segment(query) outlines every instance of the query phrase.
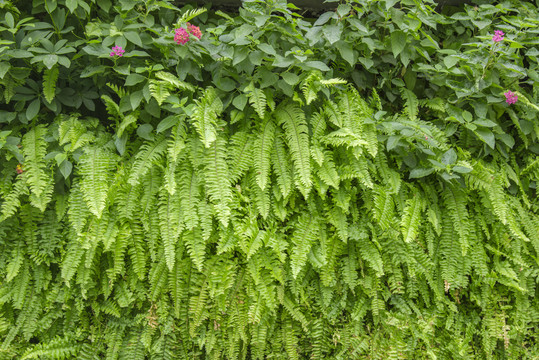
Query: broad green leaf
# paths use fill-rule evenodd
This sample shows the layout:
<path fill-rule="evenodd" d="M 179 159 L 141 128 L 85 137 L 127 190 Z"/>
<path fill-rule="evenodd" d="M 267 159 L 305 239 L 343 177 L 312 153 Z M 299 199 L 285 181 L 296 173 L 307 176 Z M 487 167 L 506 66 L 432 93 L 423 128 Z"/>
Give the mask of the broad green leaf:
<path fill-rule="evenodd" d="M 38 113 L 40 109 L 40 100 L 38 99 L 36 99 L 32 101 L 26 110 L 26 117 L 28 120 L 32 120 Z"/>
<path fill-rule="evenodd" d="M 391 46 L 393 54 L 396 57 L 403 51 L 407 43 L 407 41 L 405 33 L 399 30 L 398 30 L 391 32 Z"/>

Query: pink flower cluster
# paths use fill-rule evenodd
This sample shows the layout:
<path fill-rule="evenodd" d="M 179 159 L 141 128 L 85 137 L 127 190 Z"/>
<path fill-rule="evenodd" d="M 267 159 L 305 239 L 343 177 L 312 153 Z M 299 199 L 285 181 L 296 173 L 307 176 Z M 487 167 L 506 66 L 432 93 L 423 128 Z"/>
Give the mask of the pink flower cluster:
<path fill-rule="evenodd" d="M 193 25 L 187 22 L 188 32 L 193 35 L 199 39 L 201 38 L 202 34 L 199 27 Z"/>
<path fill-rule="evenodd" d="M 189 40 L 190 34 L 191 34 L 199 39 L 201 38 L 202 34 L 199 27 L 193 25 L 189 23 L 187 23 L 187 30 L 182 27 L 182 28 L 175 29 L 175 32 L 174 41 L 182 45 L 186 44 Z"/>
<path fill-rule="evenodd" d="M 495 33 L 495 34 L 492 39 L 495 43 L 500 42 L 504 40 L 504 32 L 500 30 L 496 30 Z"/>
<path fill-rule="evenodd" d="M 511 105 L 512 104 L 516 103 L 518 99 L 518 96 L 514 93 L 511 91 L 507 91 L 507 92 L 503 94 L 505 95 L 507 104 Z"/>
<path fill-rule="evenodd" d="M 179 44 L 183 45 L 189 41 L 189 33 L 182 27 L 183 28 L 175 29 L 175 32 L 174 41 L 178 43 Z"/>
<path fill-rule="evenodd" d="M 111 57 L 116 55 L 121 57 L 124 54 L 125 50 L 120 46 L 116 46 L 112 48 L 112 52 L 110 54 Z"/>

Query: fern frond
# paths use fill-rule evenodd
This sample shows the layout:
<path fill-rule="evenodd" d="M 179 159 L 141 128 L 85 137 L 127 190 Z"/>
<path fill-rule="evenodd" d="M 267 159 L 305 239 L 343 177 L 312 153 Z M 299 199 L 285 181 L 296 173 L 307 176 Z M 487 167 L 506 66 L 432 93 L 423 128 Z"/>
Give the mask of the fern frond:
<path fill-rule="evenodd" d="M 278 121 L 284 128 L 286 138 L 297 173 L 301 182 L 306 188 L 307 192 L 311 185 L 311 176 L 310 155 L 308 130 L 303 111 L 295 104 L 288 103 L 278 107 L 275 112 L 275 116 Z"/>
<path fill-rule="evenodd" d="M 322 164 L 319 168 L 317 174 L 326 184 L 335 188 L 336 190 L 339 186 L 340 178 L 336 170 L 335 164 L 333 160 L 333 156 L 332 152 L 328 151 L 324 151 L 324 159 Z"/>
<path fill-rule="evenodd" d="M 170 95 L 167 82 L 162 81 L 153 80 L 153 79 L 149 81 L 149 88 L 150 94 L 154 97 L 157 102 L 160 107 L 163 103 Z"/>
<path fill-rule="evenodd" d="M 404 208 L 403 215 L 401 221 L 401 232 L 403 236 L 404 241 L 408 243 L 412 241 L 417 237 L 421 224 L 421 216 L 424 209 L 423 201 L 421 197 L 421 194 L 417 192 L 413 192 L 413 198 L 406 200 L 406 207 Z"/>
<path fill-rule="evenodd" d="M 137 185 L 142 177 L 147 173 L 152 166 L 162 158 L 167 148 L 167 144 L 165 138 L 162 136 L 158 136 L 154 141 L 143 144 L 135 156 L 135 160 L 128 178 L 128 183 L 132 185 Z"/>
<path fill-rule="evenodd" d="M 197 210 L 199 201 L 200 191 L 199 179 L 196 170 L 195 172 L 187 161 L 180 164 L 179 175 L 179 189 L 180 203 L 183 210 L 184 221 L 187 229 L 192 229 L 198 225 L 199 220 Z"/>
<path fill-rule="evenodd" d="M 45 159 L 47 152 L 47 143 L 45 140 L 45 136 L 48 130 L 42 125 L 38 125 L 25 134 L 22 140 L 22 152 L 24 156 L 24 172 L 27 184 L 29 185 L 31 192 L 38 197 L 42 194 L 49 183 L 45 170 L 47 162 Z"/>
<path fill-rule="evenodd" d="M 263 90 L 254 87 L 252 82 L 246 89 L 248 98 L 250 103 L 253 107 L 260 118 L 260 119 L 264 119 L 266 111 L 266 105 L 267 103 L 266 96 Z"/>
<path fill-rule="evenodd" d="M 288 157 L 285 148 L 284 144 L 280 136 L 276 136 L 272 156 L 272 163 L 274 172 L 277 178 L 277 183 L 282 195 L 285 199 L 289 195 L 292 189 L 293 182 L 292 181 L 292 172 Z"/>
<path fill-rule="evenodd" d="M 413 92 L 403 87 L 401 89 L 401 94 L 404 100 L 405 100 L 405 104 L 404 111 L 405 113 L 411 121 L 415 121 L 417 118 L 419 106 L 419 102 L 416 96 Z"/>
<path fill-rule="evenodd" d="M 232 198 L 232 194 L 228 168 L 226 160 L 227 156 L 224 139 L 218 138 L 212 143 L 210 148 L 206 149 L 205 160 L 205 183 L 208 194 L 216 209 L 218 217 L 222 224 L 227 227 L 230 215 L 230 202 Z"/>
<path fill-rule="evenodd" d="M 272 118 L 268 117 L 263 124 L 261 131 L 254 143 L 254 168 L 257 170 L 256 181 L 259 187 L 264 191 L 269 181 L 270 173 L 270 162 L 272 150 L 274 143 L 276 128 L 275 124 Z"/>
<path fill-rule="evenodd" d="M 253 147 L 254 142 L 248 133 L 241 131 L 233 135 L 230 140 L 231 145 L 231 149 L 229 153 L 229 160 L 228 158 L 230 173 L 230 178 L 231 184 L 236 184 L 252 165 Z"/>
<path fill-rule="evenodd" d="M 199 271 L 202 272 L 204 268 L 205 259 L 206 255 L 206 242 L 202 234 L 201 229 L 197 227 L 192 230 L 186 232 L 182 235 L 182 239 L 185 245 L 192 262 Z"/>
<path fill-rule="evenodd" d="M 373 217 L 378 223 L 382 229 L 388 229 L 392 227 L 394 216 L 394 204 L 393 195 L 386 189 L 380 186 L 376 186 L 373 194 L 374 200 L 373 213 Z"/>
<path fill-rule="evenodd" d="M 311 214 L 305 214 L 300 217 L 292 237 L 292 243 L 294 244 L 291 256 L 290 254 L 292 274 L 294 278 L 296 278 L 305 265 L 307 260 L 307 256 L 312 246 L 316 241 L 319 229 L 318 228 L 317 219 Z"/>
<path fill-rule="evenodd" d="M 106 205 L 107 195 L 112 178 L 111 173 L 114 169 L 115 162 L 115 158 L 113 154 L 101 147 L 93 146 L 95 147 L 86 147 L 84 154 L 80 157 L 79 166 L 79 172 L 81 176 L 80 187 L 84 199 L 91 213 L 100 218 Z"/>
<path fill-rule="evenodd" d="M 206 12 L 208 8 L 200 8 L 196 9 L 192 9 L 188 10 L 184 13 L 182 15 L 178 20 L 177 23 L 179 25 L 185 23 L 202 14 Z"/>
<path fill-rule="evenodd" d="M 49 69 L 45 69 L 43 76 L 43 93 L 47 102 L 51 103 L 55 96 L 56 85 L 58 78 L 59 70 L 57 65 Z"/>
<path fill-rule="evenodd" d="M 193 92 L 197 89 L 194 86 L 189 83 L 180 80 L 175 76 L 171 73 L 162 71 L 159 71 L 155 73 L 156 77 L 181 90 L 187 90 Z"/>
<path fill-rule="evenodd" d="M 73 340 L 68 337 L 56 337 L 47 343 L 43 344 L 38 344 L 32 349 L 25 352 L 21 359 L 21 360 L 32 359 L 43 357 L 55 359 L 65 359 L 74 356 L 78 353 L 80 346 Z"/>
<path fill-rule="evenodd" d="M 181 219 L 182 217 L 180 207 L 180 198 L 177 196 L 172 196 L 164 187 L 160 192 L 159 196 L 158 211 L 161 236 L 163 241 L 165 259 L 169 271 L 173 270 L 176 253 L 176 243 L 181 230 Z"/>
<path fill-rule="evenodd" d="M 216 125 L 218 120 L 217 116 L 222 112 L 222 103 L 213 88 L 207 88 L 202 98 L 195 101 L 196 106 L 191 115 L 191 118 L 196 129 L 200 136 L 201 140 L 206 148 L 209 148 L 211 144 L 215 141 L 217 134 Z"/>
<path fill-rule="evenodd" d="M 451 186 L 447 186 L 442 195 L 447 212 L 446 216 L 452 219 L 455 231 L 458 235 L 462 249 L 462 255 L 466 254 L 470 245 L 469 234 L 470 228 L 468 212 L 466 206 L 467 199 L 466 198 L 466 194 L 461 190 Z"/>

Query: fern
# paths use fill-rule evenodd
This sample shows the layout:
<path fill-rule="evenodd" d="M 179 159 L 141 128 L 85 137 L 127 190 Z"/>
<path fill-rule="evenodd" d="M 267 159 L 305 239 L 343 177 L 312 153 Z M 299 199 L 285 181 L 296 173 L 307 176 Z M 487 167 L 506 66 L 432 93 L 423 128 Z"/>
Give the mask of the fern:
<path fill-rule="evenodd" d="M 200 138 L 206 148 L 209 148 L 210 146 L 215 140 L 217 136 L 216 124 L 218 120 L 217 116 L 221 113 L 223 104 L 222 106 L 221 100 L 217 96 L 213 88 L 207 88 L 201 100 L 196 101 L 196 106 L 192 113 L 191 118 L 196 129 L 200 136 Z"/>
<path fill-rule="evenodd" d="M 32 193 L 38 197 L 46 191 L 46 187 L 51 183 L 47 179 L 47 175 L 45 171 L 46 165 L 45 157 L 47 150 L 47 144 L 44 138 L 47 132 L 46 126 L 38 125 L 30 130 L 22 139 L 22 143 L 24 159 L 24 168 L 26 180 Z"/>
<path fill-rule="evenodd" d="M 227 162 L 226 161 L 227 154 L 225 148 L 225 141 L 220 138 L 213 142 L 212 147 L 206 150 L 205 159 L 205 183 L 208 194 L 216 209 L 218 218 L 225 227 L 228 225 L 230 214 L 230 203 L 232 199 L 232 194 Z"/>
<path fill-rule="evenodd" d="M 81 179 L 80 188 L 84 199 L 91 213 L 100 218 L 106 205 L 107 195 L 111 181 L 111 172 L 114 168 L 115 158 L 110 152 L 99 147 L 86 147 L 84 155 L 80 157 L 80 163 L 79 161 Z"/>
<path fill-rule="evenodd" d="M 47 102 L 51 103 L 55 96 L 56 87 L 57 79 L 58 81 L 59 70 L 58 66 L 55 66 L 50 69 L 45 69 L 43 77 L 43 93 Z"/>
<path fill-rule="evenodd" d="M 257 172 L 256 181 L 261 190 L 265 190 L 269 181 L 270 173 L 270 167 L 271 163 L 270 161 L 272 149 L 274 143 L 276 128 L 275 124 L 271 118 L 267 118 L 264 122 L 260 133 L 254 143 L 254 158 L 255 156 L 254 166 Z"/>
<path fill-rule="evenodd" d="M 141 146 L 141 150 L 137 153 L 130 173 L 127 182 L 132 185 L 136 185 L 140 183 L 140 178 L 144 176 L 149 170 L 164 154 L 166 150 L 167 144 L 165 139 L 163 136 L 159 136 L 153 141 L 145 144 Z"/>
<path fill-rule="evenodd" d="M 308 190 L 312 184 L 311 177 L 310 156 L 308 130 L 303 112 L 295 105 L 289 103 L 281 105 L 277 110 L 276 108 L 275 116 L 279 123 L 284 127 L 286 139 L 290 150 L 292 159 L 296 168 L 300 181 Z"/>
<path fill-rule="evenodd" d="M 408 243 L 416 239 L 421 225 L 421 216 L 424 209 L 423 202 L 420 193 L 414 191 L 412 199 L 407 200 L 406 205 L 404 209 L 403 216 L 401 222 L 401 232 L 403 236 L 404 241 Z"/>
<path fill-rule="evenodd" d="M 33 349 L 24 353 L 21 360 L 30 359 L 34 359 L 43 356 L 54 359 L 65 359 L 75 355 L 79 351 L 79 347 L 77 344 L 73 344 L 73 340 L 68 337 L 60 338 L 58 337 L 53 339 L 49 342 L 45 344 L 39 344 Z"/>
<path fill-rule="evenodd" d="M 179 197 L 173 196 L 163 188 L 160 192 L 158 208 L 159 214 L 159 219 L 161 235 L 163 240 L 165 260 L 169 271 L 173 270 L 176 251 L 175 247 L 179 235 L 181 231 L 181 214 Z"/>
<path fill-rule="evenodd" d="M 182 24 L 189 21 L 198 16 L 206 12 L 208 10 L 205 8 L 201 8 L 197 9 L 191 9 L 182 14 L 182 16 L 178 19 L 177 24 Z"/>
<path fill-rule="evenodd" d="M 149 82 L 149 88 L 150 94 L 154 97 L 160 107 L 162 104 L 170 95 L 167 84 L 163 81 L 151 80 Z"/>
<path fill-rule="evenodd" d="M 245 132 L 238 132 L 230 139 L 231 147 L 229 154 L 228 160 L 230 172 L 230 179 L 232 185 L 238 182 L 252 165 L 253 145 L 253 141 L 250 135 Z"/>
<path fill-rule="evenodd" d="M 159 71 L 155 73 L 156 77 L 179 89 L 194 92 L 196 88 L 192 85 L 186 82 L 179 80 L 177 77 L 170 73 L 162 71 Z"/>
<path fill-rule="evenodd" d="M 263 90 L 255 88 L 252 82 L 246 89 L 248 98 L 250 103 L 253 107 L 260 118 L 260 119 L 264 119 L 266 111 L 266 105 L 267 103 L 266 96 Z"/>

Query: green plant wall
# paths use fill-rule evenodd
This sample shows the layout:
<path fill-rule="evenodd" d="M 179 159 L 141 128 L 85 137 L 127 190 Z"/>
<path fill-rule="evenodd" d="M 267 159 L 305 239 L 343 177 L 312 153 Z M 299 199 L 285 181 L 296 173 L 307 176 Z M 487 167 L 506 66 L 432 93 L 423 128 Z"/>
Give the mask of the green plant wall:
<path fill-rule="evenodd" d="M 0 2 L 0 359 L 533 359 L 538 357 L 539 306 L 537 284 L 539 280 L 538 138 L 539 132 L 539 14 L 537 2 L 504 1 L 493 5 L 486 1 L 464 6 L 460 12 L 436 13 L 434 1 L 361 0 L 334 2 L 335 8 L 316 19 L 302 18 L 300 9 L 283 1 L 246 1 L 238 14 L 228 14 L 209 8 L 175 7 L 171 2 L 152 0 L 23 0 Z"/>

